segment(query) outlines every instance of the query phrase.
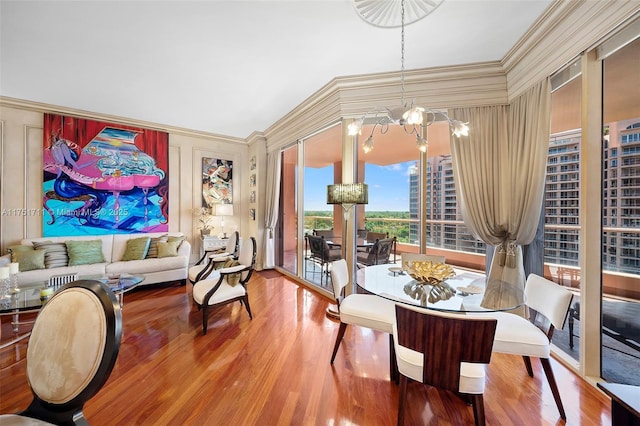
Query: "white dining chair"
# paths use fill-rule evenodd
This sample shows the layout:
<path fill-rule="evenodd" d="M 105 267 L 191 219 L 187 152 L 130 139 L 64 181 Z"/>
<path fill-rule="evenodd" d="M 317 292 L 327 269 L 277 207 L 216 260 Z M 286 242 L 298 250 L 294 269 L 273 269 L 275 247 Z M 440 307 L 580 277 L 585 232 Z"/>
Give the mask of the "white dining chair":
<path fill-rule="evenodd" d="M 395 303 L 376 295 L 358 294 L 350 294 L 344 298 L 343 293 L 346 286 L 351 282 L 347 265 L 344 259 L 332 262 L 330 272 L 335 296 L 340 318 L 340 323 L 330 363 L 333 364 L 348 325 L 357 325 L 389 334 L 390 366 L 390 378 L 393 382 L 397 380 L 395 353 L 393 342 L 393 325 L 395 321 Z"/>
<path fill-rule="evenodd" d="M 525 304 L 528 309 L 528 319 L 509 312 L 500 312 L 476 314 L 484 317 L 489 316 L 498 320 L 493 349 L 494 352 L 518 355 L 522 356 L 529 376 L 534 377 L 530 357 L 539 358 L 546 376 L 560 414 L 562 419 L 567 419 L 550 362 L 550 344 L 555 328 L 562 329 L 566 320 L 573 296 L 570 291 L 554 282 L 534 274 L 530 274 L 527 279 L 524 292 L 525 296 Z"/>
<path fill-rule="evenodd" d="M 493 340 L 496 327 L 496 320 L 492 318 L 473 318 L 462 315 L 422 309 L 398 304 L 396 308 L 396 321 L 393 334 L 398 371 L 400 378 L 399 405 L 397 424 L 403 425 L 409 379 L 435 387 L 441 390 L 468 396 L 471 401 L 476 426 L 485 425 L 483 393 L 485 388 L 485 365 L 490 362 Z"/>

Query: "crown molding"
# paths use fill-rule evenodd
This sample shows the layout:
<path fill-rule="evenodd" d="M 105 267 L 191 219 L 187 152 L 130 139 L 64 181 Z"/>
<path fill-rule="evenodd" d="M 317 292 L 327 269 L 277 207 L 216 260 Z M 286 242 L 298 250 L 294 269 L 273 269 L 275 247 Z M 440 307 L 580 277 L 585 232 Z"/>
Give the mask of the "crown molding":
<path fill-rule="evenodd" d="M 385 105 L 392 106 L 401 104 L 401 71 L 338 77 L 333 79 L 265 131 L 268 151 L 280 148 L 302 138 L 320 128 L 345 118 L 360 117 L 373 107 Z M 471 106 L 506 104 L 508 99 L 506 76 L 499 61 L 487 62 L 441 67 L 405 70 L 405 102 L 413 100 L 418 104 L 436 109 Z"/>
<path fill-rule="evenodd" d="M 2 96 L 0 96 L 0 106 L 4 106 L 36 112 L 60 114 L 95 120 L 115 122 L 125 125 L 140 127 L 167 132 L 167 133 L 191 137 L 232 143 L 237 144 L 248 144 L 245 139 L 194 130 L 179 127 L 171 126 L 140 120 L 105 114 L 101 114 L 93 112 L 43 103 Z"/>
<path fill-rule="evenodd" d="M 640 13 L 640 2 L 616 0 L 610 1 L 575 1 L 555 0 L 505 56 L 501 62 L 507 76 L 509 99 L 518 96 L 534 83 L 548 77 L 584 52 L 594 48 L 626 21 Z"/>

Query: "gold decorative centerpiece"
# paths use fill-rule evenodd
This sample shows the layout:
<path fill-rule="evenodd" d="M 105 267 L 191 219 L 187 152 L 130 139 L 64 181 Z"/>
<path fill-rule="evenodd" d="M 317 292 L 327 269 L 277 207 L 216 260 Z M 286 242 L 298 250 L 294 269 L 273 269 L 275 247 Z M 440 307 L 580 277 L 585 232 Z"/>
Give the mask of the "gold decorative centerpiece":
<path fill-rule="evenodd" d="M 413 278 L 417 281 L 434 285 L 439 284 L 448 278 L 455 276 L 455 272 L 451 266 L 444 263 L 425 261 L 408 261 L 403 263 L 403 269 Z"/>
<path fill-rule="evenodd" d="M 450 285 L 445 282 L 446 279 L 455 276 L 455 272 L 451 266 L 443 263 L 426 261 L 409 261 L 403 263 L 403 269 L 416 281 L 405 285 L 404 292 L 413 298 L 420 301 L 422 306 L 426 306 L 426 302 L 433 303 L 443 300 L 447 300 L 454 296 L 456 292 Z M 425 288 L 425 285 L 431 286 L 431 288 Z"/>

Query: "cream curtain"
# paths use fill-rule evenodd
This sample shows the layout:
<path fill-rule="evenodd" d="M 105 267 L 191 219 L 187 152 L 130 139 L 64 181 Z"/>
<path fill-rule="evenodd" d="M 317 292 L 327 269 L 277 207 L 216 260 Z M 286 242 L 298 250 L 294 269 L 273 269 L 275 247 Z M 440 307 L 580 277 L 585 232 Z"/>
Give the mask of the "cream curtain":
<path fill-rule="evenodd" d="M 277 223 L 279 212 L 280 189 L 281 171 L 281 152 L 278 150 L 267 154 L 267 161 L 266 191 L 265 196 L 265 231 L 263 253 L 263 269 L 271 269 L 275 268 L 275 230 Z"/>
<path fill-rule="evenodd" d="M 550 82 L 546 79 L 514 100 L 511 105 L 455 109 L 449 112 L 452 117 L 470 123 L 471 131 L 468 138 L 454 138 L 451 144 L 455 183 L 458 201 L 465 224 L 476 237 L 497 248 L 488 275 L 488 280 L 517 286 L 524 288 L 525 279 L 521 246 L 530 243 L 535 236 L 543 201 L 549 132 L 550 108 Z M 491 307 L 493 301 L 485 300 L 485 307 Z"/>

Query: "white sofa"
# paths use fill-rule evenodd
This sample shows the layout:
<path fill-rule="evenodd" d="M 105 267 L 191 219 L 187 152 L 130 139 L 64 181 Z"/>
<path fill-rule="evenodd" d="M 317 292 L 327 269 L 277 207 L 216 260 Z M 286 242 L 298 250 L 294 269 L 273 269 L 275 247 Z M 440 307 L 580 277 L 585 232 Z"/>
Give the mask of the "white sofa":
<path fill-rule="evenodd" d="M 140 260 L 122 261 L 126 248 L 127 240 L 140 237 L 147 237 L 155 238 L 163 235 L 176 236 L 185 236 L 179 232 L 162 232 L 160 233 L 124 234 L 89 236 L 69 236 L 32 238 L 20 240 L 22 245 L 32 245 L 34 241 L 39 242 L 49 241 L 54 242 L 63 242 L 71 240 L 102 240 L 102 247 L 105 263 L 89 264 L 43 269 L 38 269 L 20 272 L 18 276 L 18 284 L 27 284 L 47 281 L 53 275 L 76 273 L 80 275 L 113 274 L 143 274 L 145 278 L 141 285 L 145 285 L 173 281 L 181 281 L 181 284 L 186 284 L 191 247 L 189 242 L 185 239 L 178 247 L 178 256 L 158 258 L 151 258 Z"/>

